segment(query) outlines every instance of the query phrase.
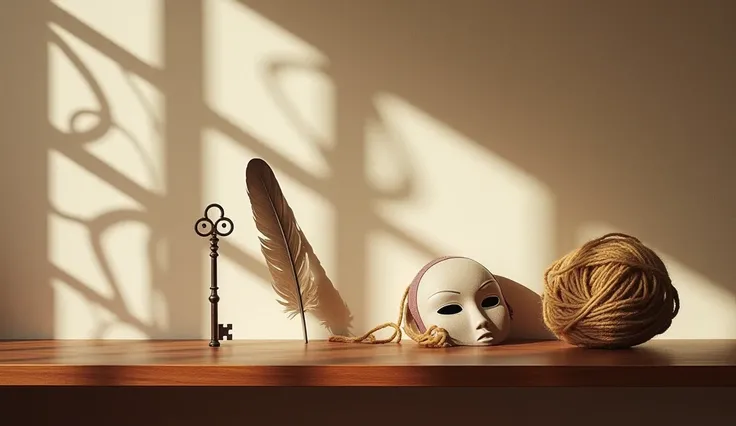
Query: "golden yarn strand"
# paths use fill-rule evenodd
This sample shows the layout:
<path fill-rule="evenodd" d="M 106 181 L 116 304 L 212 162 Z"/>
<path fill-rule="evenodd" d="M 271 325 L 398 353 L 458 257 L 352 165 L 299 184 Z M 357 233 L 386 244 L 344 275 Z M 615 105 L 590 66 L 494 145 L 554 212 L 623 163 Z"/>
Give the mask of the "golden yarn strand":
<path fill-rule="evenodd" d="M 402 337 L 402 333 L 400 325 L 406 316 L 408 318 L 408 307 L 407 300 L 409 292 L 408 286 L 403 295 L 400 306 L 398 321 L 396 323 L 390 322 L 384 323 L 373 328 L 364 334 L 356 337 L 334 335 L 329 337 L 329 342 L 352 343 L 358 343 L 381 344 L 393 342 L 400 343 Z M 434 348 L 438 348 L 450 346 L 447 330 L 433 325 L 427 329 L 424 333 L 419 332 L 413 324 L 407 323 L 403 330 L 409 337 L 423 347 Z M 377 339 L 374 333 L 387 328 L 391 328 L 394 330 L 392 335 L 388 338 L 382 339 Z"/>
<path fill-rule="evenodd" d="M 554 262 L 544 273 L 543 319 L 547 327 L 560 339 L 574 345 L 592 348 L 606 348 L 610 349 L 631 347 L 645 342 L 667 330 L 678 313 L 680 304 L 678 292 L 672 283 L 664 264 L 654 251 L 645 246 L 637 238 L 621 233 L 610 233 L 590 241 Z"/>

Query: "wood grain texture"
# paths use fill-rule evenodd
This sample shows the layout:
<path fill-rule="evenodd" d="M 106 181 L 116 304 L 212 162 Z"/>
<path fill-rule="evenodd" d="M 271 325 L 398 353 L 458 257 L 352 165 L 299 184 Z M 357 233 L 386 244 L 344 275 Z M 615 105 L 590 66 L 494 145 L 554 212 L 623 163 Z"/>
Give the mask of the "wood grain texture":
<path fill-rule="evenodd" d="M 670 386 L 685 387 L 736 386 L 736 340 L 654 340 L 633 349 L 614 351 L 581 349 L 557 341 L 512 343 L 495 347 L 459 347 L 440 349 L 420 348 L 414 343 L 378 345 L 348 344 L 313 341 L 307 345 L 299 341 L 231 341 L 218 348 L 209 348 L 206 341 L 96 341 L 45 340 L 41 341 L 0 341 L 0 385 L 91 386 L 383 386 L 466 387 L 631 386 Z"/>

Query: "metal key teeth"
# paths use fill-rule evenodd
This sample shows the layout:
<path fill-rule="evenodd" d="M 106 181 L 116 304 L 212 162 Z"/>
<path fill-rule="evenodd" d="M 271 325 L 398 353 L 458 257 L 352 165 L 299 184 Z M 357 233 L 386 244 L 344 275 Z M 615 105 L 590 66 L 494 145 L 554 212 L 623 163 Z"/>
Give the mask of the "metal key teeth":
<path fill-rule="evenodd" d="M 219 340 L 232 340 L 233 337 L 231 333 L 232 329 L 232 324 L 222 325 L 224 324 L 218 324 L 219 330 Z"/>

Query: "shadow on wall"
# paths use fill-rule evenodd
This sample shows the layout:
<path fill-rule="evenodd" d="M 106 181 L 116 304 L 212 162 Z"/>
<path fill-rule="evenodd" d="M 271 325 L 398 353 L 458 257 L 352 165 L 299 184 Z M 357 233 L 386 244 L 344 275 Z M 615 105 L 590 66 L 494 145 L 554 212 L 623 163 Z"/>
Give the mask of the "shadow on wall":
<path fill-rule="evenodd" d="M 736 295 L 736 277 L 731 266 L 732 240 L 736 232 L 736 202 L 732 194 L 732 183 L 736 181 L 736 122 L 732 119 L 736 103 L 736 55 L 736 28 L 731 23 L 736 13 L 734 2 L 705 1 L 693 10 L 691 2 L 572 2 L 563 7 L 552 4 L 523 5 L 474 2 L 435 3 L 374 1 L 348 5 L 336 0 L 321 0 L 300 3 L 268 0 L 238 0 L 321 50 L 331 59 L 330 72 L 343 96 L 338 119 L 339 140 L 354 140 L 364 117 L 366 95 L 379 90 L 396 93 L 549 185 L 556 198 L 556 255 L 561 255 L 580 244 L 580 229 L 590 222 L 606 222 L 662 250 L 715 283 Z M 355 155 L 335 158 L 340 163 L 353 164 Z"/>
<path fill-rule="evenodd" d="M 541 300 L 539 295 L 525 286 L 515 281 L 500 275 L 496 275 L 497 280 L 505 297 L 511 305 L 514 312 L 510 338 L 524 340 L 538 340 L 557 339 L 546 327 L 543 322 Z"/>
<path fill-rule="evenodd" d="M 365 282 L 365 237 L 369 229 L 381 229 L 400 236 L 401 231 L 381 222 L 369 209 L 371 197 L 402 198 L 408 187 L 390 193 L 375 193 L 363 179 L 361 142 L 363 118 L 370 116 L 369 93 L 338 100 L 346 111 L 362 110 L 353 124 L 342 119 L 339 132 L 357 143 L 339 144 L 335 150 L 322 152 L 335 166 L 336 178 L 322 181 L 302 171 L 265 144 L 205 105 L 203 98 L 203 1 L 181 3 L 165 0 L 161 14 L 162 66 L 151 64 L 68 10 L 72 2 L 61 4 L 46 1 L 26 2 L 23 7 L 3 5 L 8 24 L 3 26 L 5 58 L 28 57 L 28 61 L 10 61 L 7 96 L 3 97 L 3 141 L 3 174 L 2 186 L 7 202 L 24 213 L 25 237 L 12 249 L 3 249 L 2 326 L 0 333 L 3 338 L 108 337 L 117 326 L 129 329 L 124 335 L 154 338 L 195 338 L 201 335 L 206 293 L 200 279 L 206 247 L 191 229 L 203 207 L 202 129 L 214 129 L 260 156 L 335 204 L 339 252 L 351 254 L 338 260 L 338 276 L 351 277 L 343 292 L 360 302 Z M 121 135 L 127 145 L 138 151 L 142 173 L 125 173 L 126 164 L 100 154 L 114 133 Z M 127 95 L 133 94 L 138 104 L 118 107 L 104 81 L 110 74 L 109 69 L 95 70 L 91 63 L 110 62 L 126 77 Z M 84 94 L 72 90 L 52 99 L 59 87 L 80 81 L 91 94 L 93 107 L 77 106 L 61 112 L 63 124 L 50 123 L 60 100 L 73 103 Z M 238 265 L 269 281 L 262 261 L 224 240 L 220 248 Z M 137 277 L 151 286 L 131 296 L 129 287 L 138 283 L 122 282 L 121 276 L 131 277 L 120 258 L 142 257 L 144 273 Z M 132 112 L 149 120 L 148 140 L 143 140 L 121 122 Z M 90 205 L 100 194 L 100 184 L 127 202 Z M 77 314 L 70 305 L 98 313 L 87 323 L 64 324 Z M 106 244 L 112 235 L 129 241 L 122 251 L 110 253 Z M 74 74 L 55 75 L 51 58 L 57 55 Z M 136 224 L 146 234 L 144 244 L 129 243 Z M 86 180 L 66 181 L 61 167 L 86 175 Z M 161 151 L 158 164 L 146 156 L 145 144 Z M 330 322 L 349 322 L 351 313 L 337 310 Z M 404 234 L 411 245 L 431 257 L 430 248 Z M 4 236 L 17 232 L 15 225 L 7 220 L 2 223 Z M 160 180 L 159 185 L 141 185 L 141 174 Z M 326 303 L 341 303 L 338 293 L 324 295 Z M 90 278 L 80 277 L 76 270 L 98 272 Z M 151 89 L 161 100 L 158 106 L 144 89 Z M 158 301 L 140 313 L 142 300 Z"/>
<path fill-rule="evenodd" d="M 111 321 L 126 323 L 148 337 L 199 337 L 206 295 L 200 282 L 202 245 L 191 229 L 202 208 L 202 129 L 214 128 L 331 202 L 335 211 L 335 273 L 331 276 L 356 318 L 365 318 L 369 232 L 380 230 L 400 239 L 426 259 L 446 254 L 379 218 L 371 208 L 374 200 L 401 199 L 412 193 L 413 181 L 409 173 L 399 189 L 386 193 L 373 188 L 365 179 L 365 121 L 377 115 L 370 100 L 380 90 L 397 94 L 547 184 L 556 197 L 555 254 L 560 255 L 576 246 L 580 229 L 590 222 L 607 222 L 654 245 L 736 295 L 736 281 L 730 265 L 736 213 L 731 183 L 735 181 L 736 123 L 732 117 L 736 92 L 731 76 L 736 75 L 736 29 L 731 23 L 736 10 L 734 2 L 701 2 L 695 10 L 690 2 L 611 2 L 611 6 L 580 1 L 573 7 L 465 2 L 374 1 L 370 2 L 237 0 L 313 45 L 330 58 L 328 71 L 336 89 L 335 147 L 319 149 L 333 171 L 327 180 L 310 175 L 235 123 L 208 108 L 203 99 L 202 1 L 165 0 L 162 15 L 163 67 L 146 63 L 55 4 L 44 1 L 4 4 L 0 29 L 3 64 L 1 187 L 5 203 L 21 213 L 22 226 L 6 212 L 1 235 L 23 234 L 2 250 L 0 305 L 0 337 L 54 337 L 54 282 L 113 315 Z M 57 35 L 60 30 L 75 37 L 160 93 L 162 116 L 150 118 L 160 129 L 162 191 L 148 190 L 90 152 L 92 145 L 117 127 L 118 113 L 96 78 Z M 129 309 L 98 237 L 127 221 L 143 225 L 149 244 L 136 250 L 147 252 L 150 292 L 165 301 L 166 319 L 144 321 Z M 49 151 L 88 171 L 133 201 L 133 206 L 82 218 L 49 203 L 49 191 L 56 185 L 49 173 Z M 65 133 L 49 124 L 48 44 L 65 54 L 97 97 L 99 109 L 70 112 L 95 124 L 83 132 L 73 125 Z M 65 242 L 47 241 L 50 225 L 61 220 L 87 228 L 91 259 L 101 269 L 102 283 L 84 282 L 48 260 Z M 225 242 L 222 247 L 239 266 L 266 278 L 262 260 Z M 539 297 L 509 279 L 511 296 L 534 308 Z M 314 141 L 320 137 L 305 124 L 299 129 Z M 82 198 L 85 189 L 59 187 Z M 272 67 L 274 80 L 287 63 Z M 537 322 L 528 324 L 533 333 L 542 332 Z M 369 324 L 355 323 L 359 332 Z"/>
<path fill-rule="evenodd" d="M 198 336 L 204 297 L 196 277 L 201 276 L 199 247 L 191 230 L 201 208 L 200 159 L 200 128 L 202 116 L 202 50 L 201 17 L 196 2 L 166 2 L 162 23 L 166 69 L 159 69 L 140 60 L 52 2 L 32 1 L 4 3 L 2 32 L 4 82 L 9 88 L 2 95 L 2 115 L 7 121 L 2 124 L 2 191 L 6 203 L 17 210 L 15 224 L 3 219 L 3 236 L 19 235 L 14 245 L 2 249 L 2 292 L 0 296 L 0 335 L 4 338 L 60 338 L 58 326 L 65 321 L 55 307 L 74 298 L 83 298 L 90 310 L 104 311 L 107 318 L 86 325 L 93 337 L 105 337 L 108 329 L 122 323 L 145 337 L 174 338 Z M 156 193 L 120 171 L 120 164 L 102 160 L 95 151 L 113 131 L 121 133 L 134 148 L 140 143 L 116 121 L 121 118 L 97 77 L 68 42 L 73 38 L 120 66 L 123 74 L 146 80 L 160 91 L 166 105 L 164 117 L 148 116 L 156 131 L 166 136 L 160 140 L 166 167 L 146 172 L 159 173 L 166 191 Z M 145 253 L 149 299 L 164 299 L 165 318 L 146 321 L 132 311 L 116 269 L 116 258 L 103 248 L 103 240 L 120 228 L 129 233 L 131 224 L 143 225 L 148 234 L 145 245 L 127 248 L 127 253 Z M 74 83 L 51 78 L 50 58 L 61 54 L 92 94 L 97 107 L 91 110 L 83 108 L 68 112 L 67 128 L 58 128 L 50 124 L 50 95 L 56 86 Z M 101 182 L 130 201 L 133 207 L 91 213 L 85 209 L 97 195 L 87 191 Z M 88 282 L 54 261 L 67 255 L 87 269 L 99 270 L 100 281 Z M 54 174 L 62 163 L 98 179 L 69 183 Z M 76 245 L 72 238 L 60 240 L 57 225 L 80 227 L 87 244 Z M 57 289 L 65 288 L 65 300 L 59 300 Z M 77 206 L 81 204 L 81 215 L 67 211 Z M 64 209 L 55 204 L 64 197 Z M 137 107 L 147 113 L 145 104 Z"/>

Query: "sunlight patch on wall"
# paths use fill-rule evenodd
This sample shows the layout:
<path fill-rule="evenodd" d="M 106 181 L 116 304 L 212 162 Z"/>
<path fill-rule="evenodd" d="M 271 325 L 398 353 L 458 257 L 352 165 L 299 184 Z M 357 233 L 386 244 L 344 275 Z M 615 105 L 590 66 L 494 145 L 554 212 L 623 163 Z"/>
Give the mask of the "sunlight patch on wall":
<path fill-rule="evenodd" d="M 151 293 L 150 263 L 146 243 L 150 237 L 147 225 L 140 222 L 141 206 L 108 183 L 59 153 L 52 150 L 49 154 L 49 200 L 53 210 L 49 213 L 48 232 L 49 262 L 70 280 L 55 279 L 55 316 L 64 319 L 55 326 L 55 338 L 132 338 L 140 335 L 140 329 L 131 334 L 129 327 L 104 327 L 104 335 L 96 335 L 103 323 L 126 322 L 118 317 L 130 317 L 151 325 L 158 317 L 154 312 L 162 313 L 161 306 L 152 306 L 154 299 Z"/>
<path fill-rule="evenodd" d="M 49 24 L 48 71 L 49 95 L 48 120 L 58 133 L 49 141 L 52 145 L 48 162 L 50 215 L 48 235 L 49 261 L 52 265 L 55 295 L 56 338 L 139 338 L 161 333 L 168 325 L 164 323 L 167 307 L 154 288 L 152 270 L 156 268 L 154 252 L 162 247 L 149 247 L 151 212 L 166 190 L 164 181 L 163 98 L 159 90 L 143 79 L 125 70 L 126 63 L 119 63 L 91 45 L 109 45 L 113 49 L 120 49 L 152 67 L 162 66 L 161 35 L 161 1 L 125 0 L 99 2 L 67 0 L 53 3 L 65 12 L 57 14 L 58 20 Z M 86 39 L 81 39 L 66 30 L 65 26 L 80 28 Z"/>
<path fill-rule="evenodd" d="M 327 62 L 325 57 L 313 47 L 238 2 L 230 0 L 205 0 L 205 86 L 206 102 L 215 113 L 246 133 L 242 142 L 263 147 L 260 151 L 277 153 L 297 167 L 316 177 L 326 177 L 331 173 L 323 151 L 334 146 L 334 90 L 330 79 L 323 70 Z"/>
<path fill-rule="evenodd" d="M 709 280 L 705 275 L 694 270 L 647 241 L 644 237 L 640 237 L 634 234 L 629 234 L 641 239 L 643 243 L 656 252 L 666 265 L 671 279 L 678 292 L 681 303 L 680 311 L 667 332 L 655 338 L 667 339 L 736 339 L 736 296 L 727 290 Z M 626 232 L 609 224 L 592 222 L 580 225 L 576 244 L 581 245 L 590 240 L 612 232 Z"/>
<path fill-rule="evenodd" d="M 441 255 L 465 255 L 484 263 L 491 271 L 511 278 L 540 293 L 542 272 L 552 259 L 554 247 L 554 201 L 551 191 L 542 183 L 505 160 L 398 97 L 388 94 L 376 94 L 373 100 L 385 127 L 383 131 L 367 128 L 367 167 L 371 184 L 378 188 L 396 186 L 409 174 L 411 192 L 408 198 L 374 201 L 375 211 L 380 217 L 412 238 L 438 250 Z M 385 256 L 394 263 L 384 268 L 400 270 L 406 257 L 397 251 L 396 256 Z M 424 253 L 424 262 L 431 259 Z M 397 160 L 402 155 L 407 161 Z M 415 269 L 422 264 L 414 264 Z"/>
<path fill-rule="evenodd" d="M 220 203 L 234 223 L 235 229 L 231 235 L 224 238 L 220 246 L 221 259 L 226 259 L 230 266 L 222 267 L 219 273 L 220 287 L 229 292 L 227 302 L 223 293 L 223 311 L 230 309 L 231 316 L 222 320 L 239 324 L 251 324 L 268 319 L 268 325 L 261 328 L 248 328 L 246 333 L 237 333 L 238 338 L 301 338 L 301 326 L 296 319 L 289 321 L 276 300 L 262 253 L 245 183 L 245 168 L 248 161 L 256 156 L 253 150 L 234 141 L 216 130 L 208 129 L 203 133 L 204 146 L 202 179 L 205 205 L 214 202 Z M 292 177 L 289 170 L 274 166 L 274 157 L 264 157 L 265 161 L 269 162 L 302 229 L 329 276 L 334 276 L 334 227 L 335 215 L 334 208 L 326 198 Z M 209 262 L 207 244 L 202 244 L 203 273 L 201 281 L 203 291 L 209 287 Z M 203 324 L 209 324 L 209 310 L 203 320 Z M 270 312 L 266 317 L 261 316 L 262 311 Z M 225 308 L 225 303 L 232 307 Z M 318 332 L 324 334 L 324 329 Z"/>

